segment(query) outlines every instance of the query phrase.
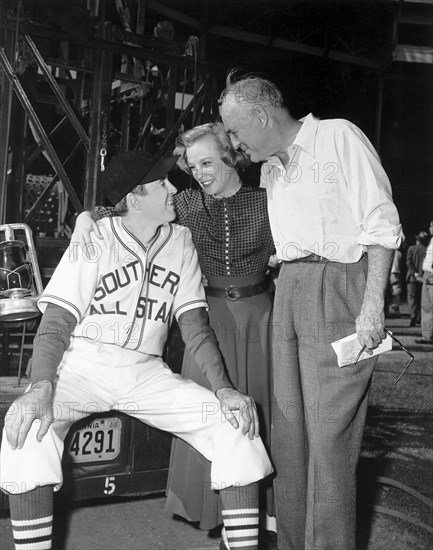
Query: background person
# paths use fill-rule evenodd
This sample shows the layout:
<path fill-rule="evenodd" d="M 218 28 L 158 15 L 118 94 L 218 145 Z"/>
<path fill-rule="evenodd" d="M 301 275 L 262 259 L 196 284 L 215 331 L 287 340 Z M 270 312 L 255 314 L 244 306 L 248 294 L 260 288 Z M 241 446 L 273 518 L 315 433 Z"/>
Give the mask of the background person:
<path fill-rule="evenodd" d="M 154 427 L 176 434 L 203 453 L 212 463 L 212 486 L 223 494 L 223 518 L 229 521 L 228 543 L 235 545 L 241 536 L 243 547 L 258 549 L 258 491 L 256 482 L 269 474 L 272 468 L 258 431 L 258 419 L 253 399 L 233 389 L 226 375 L 213 332 L 209 325 L 197 254 L 188 229 L 171 223 L 175 217 L 173 197 L 177 189 L 165 178 L 178 157 L 159 160 L 155 165 L 152 156 L 139 152 L 123 153 L 111 161 L 103 175 L 107 194 L 121 215 L 97 223 L 103 238 L 95 245 L 96 255 L 90 260 L 74 244 L 66 251 L 39 302 L 44 314 L 35 340 L 31 385 L 26 393 L 15 401 L 6 415 L 1 454 L 1 488 L 10 494 L 11 517 L 17 548 L 51 548 L 53 490 L 62 484 L 61 460 L 64 439 L 71 425 L 88 414 L 88 404 L 92 402 L 92 411 L 120 410 Z M 177 318 L 186 345 L 211 382 L 211 391 L 173 373 L 161 358 L 172 314 Z M 239 423 L 235 417 L 236 409 L 240 414 Z"/>
<path fill-rule="evenodd" d="M 249 161 L 244 153 L 235 151 L 221 123 L 208 123 L 191 129 L 178 137 L 174 154 L 180 155 L 178 162 L 180 168 L 195 178 L 201 189 L 183 191 L 174 196 L 178 223 L 190 228 L 202 271 L 207 280 L 206 297 L 209 304 L 209 316 L 232 384 L 239 390 L 253 396 L 258 408 L 261 435 L 269 448 L 271 423 L 271 351 L 270 336 L 273 295 L 267 275 L 269 258 L 275 251 L 268 218 L 265 189 L 243 186 L 240 173 Z M 209 488 L 211 463 L 179 438 L 173 442 L 167 493 L 167 510 L 198 523 L 202 529 L 210 530 L 221 524 L 221 499 Z M 210 389 L 209 382 L 190 352 L 186 348 L 182 368 L 182 376 L 193 380 Z M 263 484 L 263 507 L 268 513 L 267 529 L 275 530 L 274 510 L 271 481 L 265 480 Z M 97 228 L 90 220 L 89 213 L 83 213 L 78 218 L 74 236 L 84 245 L 88 241 L 90 231 Z M 97 208 L 98 216 L 113 213 L 107 209 Z"/>
<path fill-rule="evenodd" d="M 430 238 L 422 266 L 422 272 L 423 282 L 421 298 L 421 326 L 422 338 L 414 341 L 417 343 L 431 345 L 433 344 L 433 238 Z M 433 236 L 433 219 L 430 223 L 429 230 L 431 236 Z"/>
<path fill-rule="evenodd" d="M 403 289 L 403 276 L 404 260 L 403 255 L 400 249 L 395 249 L 392 262 L 389 279 L 389 293 L 390 295 L 389 300 L 388 313 L 387 317 L 396 318 L 401 318 L 401 313 L 400 308 Z"/>
<path fill-rule="evenodd" d="M 376 358 L 365 359 L 340 369 L 331 342 L 355 332 L 368 353 L 379 344 L 384 336 L 384 297 L 393 255 L 402 240 L 398 213 L 392 200 L 390 184 L 374 148 L 359 128 L 345 120 L 319 120 L 311 114 L 298 121 L 290 114 L 276 85 L 264 78 L 249 76 L 236 81 L 231 71 L 220 99 L 220 114 L 235 147 L 247 153 L 253 162 L 266 161 L 262 168 L 262 185 L 266 187 L 270 222 L 278 258 L 283 262 L 276 284 L 273 327 L 274 403 L 272 423 L 272 455 L 276 467 L 275 490 L 278 536 L 278 546 L 285 550 L 315 549 L 350 550 L 355 549 L 356 472 L 366 415 L 368 394 Z"/>
<path fill-rule="evenodd" d="M 407 297 L 410 314 L 410 326 L 413 327 L 421 323 L 421 293 L 423 281 L 422 272 L 422 267 L 426 252 L 426 248 L 429 241 L 429 234 L 422 230 L 416 237 L 416 243 L 408 247 L 406 255 L 406 262 L 407 270 L 406 274 L 407 292 Z"/>

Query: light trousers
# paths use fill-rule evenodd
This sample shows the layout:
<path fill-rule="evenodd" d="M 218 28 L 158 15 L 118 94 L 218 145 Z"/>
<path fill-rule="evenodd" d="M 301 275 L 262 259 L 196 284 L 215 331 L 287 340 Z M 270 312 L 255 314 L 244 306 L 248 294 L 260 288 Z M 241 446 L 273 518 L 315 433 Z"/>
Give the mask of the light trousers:
<path fill-rule="evenodd" d="M 329 262 L 289 262 L 283 264 L 277 283 L 274 310 L 274 398 L 272 440 L 272 455 L 276 469 L 275 485 L 278 539 L 279 548 L 286 550 L 353 550 L 355 546 L 356 496 L 356 472 L 366 415 L 368 395 L 373 370 L 377 357 L 361 361 L 357 364 L 339 368 L 331 342 L 355 332 L 355 320 L 361 309 L 367 273 L 367 260 L 365 256 L 356 264 L 344 264 Z"/>

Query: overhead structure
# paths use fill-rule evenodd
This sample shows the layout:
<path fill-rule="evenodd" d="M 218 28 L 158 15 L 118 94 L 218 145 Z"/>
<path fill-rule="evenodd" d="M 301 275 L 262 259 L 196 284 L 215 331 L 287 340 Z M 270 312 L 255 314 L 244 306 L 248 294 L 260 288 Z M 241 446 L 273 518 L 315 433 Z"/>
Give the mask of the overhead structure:
<path fill-rule="evenodd" d="M 205 45 L 206 52 L 214 52 L 216 43 L 226 43 L 226 48 L 237 51 L 240 64 L 246 65 L 249 70 L 281 74 L 282 79 L 292 80 L 303 71 L 302 59 L 314 74 L 315 69 L 324 70 L 332 64 L 341 66 L 340 73 L 342 81 L 346 72 L 361 70 L 375 79 L 374 134 L 373 143 L 379 151 L 381 147 L 383 105 L 386 79 L 413 78 L 413 73 L 395 68 L 401 63 L 433 66 L 433 3 L 429 0 L 380 0 L 359 2 L 348 0 L 338 0 L 331 2 L 324 0 L 301 1 L 273 0 L 266 2 L 239 0 L 235 2 L 224 0 L 217 2 L 194 0 L 179 0 L 175 3 L 168 0 L 149 0 L 147 4 L 148 10 L 185 26 L 198 34 Z M 317 79 L 321 77 L 316 74 L 310 80 L 315 89 L 311 93 L 317 95 Z M 250 46 L 254 46 L 254 56 L 249 56 Z M 291 64 L 297 60 L 295 71 L 291 71 Z M 301 94 L 306 94 L 304 78 Z M 336 89 L 340 84 L 334 83 Z M 430 78 L 430 89 L 433 82 Z"/>
<path fill-rule="evenodd" d="M 226 0 L 215 2 L 203 2 L 199 0 L 178 1 L 174 3 L 169 0 L 148 0 L 147 9 L 190 27 L 196 32 L 211 36 L 226 38 L 266 47 L 271 51 L 282 50 L 331 59 L 337 61 L 378 69 L 391 60 L 433 64 L 433 50 L 431 43 L 433 24 L 431 0 L 378 0 L 374 2 L 362 2 L 317 0 L 310 2 L 279 0 L 264 2 L 239 0 L 233 3 Z"/>
<path fill-rule="evenodd" d="M 167 155 L 179 130 L 217 117 L 216 97 L 223 86 L 227 67 L 239 64 L 247 70 L 257 70 L 279 75 L 294 91 L 295 101 L 303 101 L 303 108 L 329 94 L 336 96 L 356 72 L 364 74 L 374 96 L 368 108 L 375 120 L 371 136 L 378 151 L 381 145 L 383 104 L 387 80 L 411 80 L 417 67 L 433 67 L 433 28 L 432 3 L 427 0 L 328 1 L 272 0 L 99 0 L 19 0 L 0 3 L 0 133 L 0 223 L 21 221 L 30 225 L 37 236 L 52 232 L 53 216 L 45 206 L 59 192 L 68 198 L 60 206 L 56 234 L 64 235 L 65 219 L 104 200 L 100 181 L 103 169 L 113 154 L 130 149 L 146 149 L 158 155 Z M 34 173 L 39 174 L 44 163 L 46 180 L 42 192 L 28 194 Z"/>
<path fill-rule="evenodd" d="M 80 1 L 67 2 L 56 15 L 66 14 L 70 17 L 68 26 L 62 30 L 57 23 L 47 25 L 32 19 L 36 3 L 21 0 L 7 5 L 2 3 L 0 63 L 1 83 L 0 112 L 0 220 L 5 223 L 18 220 L 30 224 L 43 211 L 45 202 L 59 181 L 69 199 L 69 208 L 74 214 L 103 203 L 101 175 L 110 157 L 117 152 L 133 149 L 148 149 L 159 156 L 167 154 L 181 126 L 210 119 L 216 113 L 215 76 L 221 68 L 200 63 L 198 54 L 199 40 L 192 36 L 186 44 L 173 41 L 164 25 L 156 26 L 152 36 L 143 34 L 145 2 L 134 2 L 134 10 L 128 11 L 128 3 L 90 0 L 85 11 Z M 30 204 L 24 205 L 26 177 L 34 164 L 45 162 L 50 174 L 49 181 L 36 200 Z M 82 15 L 81 25 L 73 27 L 75 11 Z M 40 3 L 41 8 L 57 8 L 56 3 Z M 115 8 L 116 20 L 109 16 L 109 7 Z"/>

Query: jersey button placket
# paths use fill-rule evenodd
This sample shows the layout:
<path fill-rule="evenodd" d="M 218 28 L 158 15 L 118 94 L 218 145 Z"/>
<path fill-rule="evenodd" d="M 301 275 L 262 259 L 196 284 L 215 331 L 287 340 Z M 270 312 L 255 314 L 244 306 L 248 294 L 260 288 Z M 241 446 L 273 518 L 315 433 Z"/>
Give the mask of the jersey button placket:
<path fill-rule="evenodd" d="M 230 235 L 228 217 L 227 204 L 225 200 L 224 202 L 225 220 L 225 260 L 227 275 L 231 275 L 230 269 L 229 256 L 229 243 Z"/>

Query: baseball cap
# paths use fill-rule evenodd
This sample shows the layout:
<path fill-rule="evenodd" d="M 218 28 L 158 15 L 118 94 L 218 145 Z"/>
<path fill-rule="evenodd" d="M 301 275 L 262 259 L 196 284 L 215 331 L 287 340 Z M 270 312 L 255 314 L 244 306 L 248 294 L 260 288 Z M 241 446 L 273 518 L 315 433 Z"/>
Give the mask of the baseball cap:
<path fill-rule="evenodd" d="M 155 157 L 148 152 L 138 151 L 121 152 L 109 162 L 106 169 L 102 175 L 102 181 L 104 189 L 106 195 L 113 204 L 117 203 L 131 191 L 135 186 L 156 181 L 166 176 L 176 163 L 178 156 L 165 157 L 155 161 Z"/>

